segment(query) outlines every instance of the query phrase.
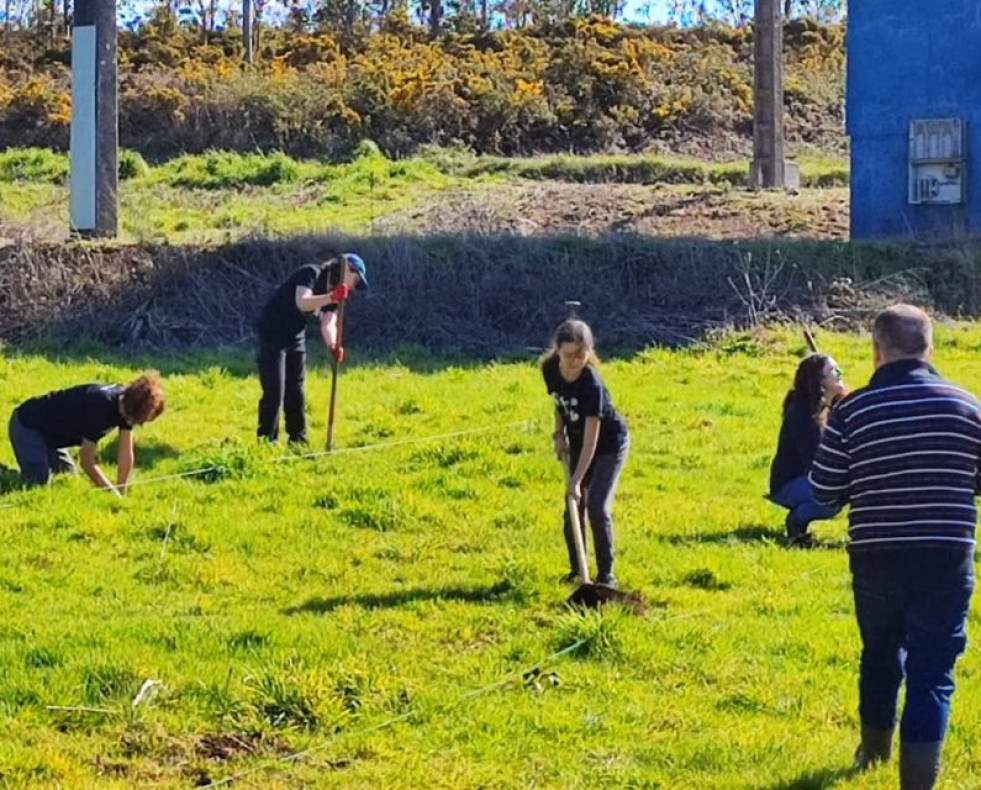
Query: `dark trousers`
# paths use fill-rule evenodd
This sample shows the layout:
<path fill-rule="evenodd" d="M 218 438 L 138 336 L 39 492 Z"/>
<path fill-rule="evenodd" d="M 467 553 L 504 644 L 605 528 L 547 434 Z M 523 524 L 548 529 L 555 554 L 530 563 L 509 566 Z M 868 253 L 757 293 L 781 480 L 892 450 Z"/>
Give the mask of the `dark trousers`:
<path fill-rule="evenodd" d="M 863 644 L 860 668 L 860 715 L 863 724 L 878 730 L 890 730 L 896 722 L 898 692 L 905 675 L 906 695 L 900 730 L 902 743 L 937 743 L 944 740 L 954 688 L 953 667 L 966 645 L 966 622 L 975 581 L 973 558 L 960 553 L 930 548 L 871 552 L 851 557 L 856 614 Z"/>
<path fill-rule="evenodd" d="M 15 409 L 10 419 L 8 427 L 8 435 L 22 476 L 29 485 L 43 485 L 48 483 L 52 474 L 65 473 L 75 473 L 76 469 L 68 450 L 50 446 L 43 435 L 39 431 L 25 427 L 21 422 Z"/>
<path fill-rule="evenodd" d="M 587 515 L 592 532 L 597 566 L 597 580 L 604 581 L 613 577 L 614 555 L 614 535 L 612 513 L 612 506 L 619 479 L 628 454 L 629 445 L 625 443 L 614 453 L 595 456 L 581 486 L 583 494 L 580 504 L 579 519 L 585 545 L 585 524 Z M 570 568 L 573 573 L 578 573 L 572 522 L 567 508 L 564 517 L 564 535 L 569 558 Z M 570 461 L 573 471 L 578 459 L 577 453 Z"/>
<path fill-rule="evenodd" d="M 257 359 L 262 394 L 258 408 L 258 423 L 257 436 L 275 442 L 279 432 L 279 411 L 281 406 L 284 410 L 286 431 L 290 442 L 306 443 L 305 400 L 304 393 L 306 348 L 302 339 L 292 341 L 286 345 L 265 341 L 260 338 L 257 351 Z"/>

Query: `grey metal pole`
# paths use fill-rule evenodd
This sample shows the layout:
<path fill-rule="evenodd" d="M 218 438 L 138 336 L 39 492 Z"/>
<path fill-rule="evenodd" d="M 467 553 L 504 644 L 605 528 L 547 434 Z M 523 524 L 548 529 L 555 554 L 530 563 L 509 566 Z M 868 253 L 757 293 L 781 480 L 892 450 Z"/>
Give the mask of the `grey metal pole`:
<path fill-rule="evenodd" d="M 786 185 L 783 116 L 782 45 L 782 12 L 780 0 L 756 0 L 755 7 L 753 41 L 754 79 L 754 159 L 750 181 L 753 188 L 782 188 Z"/>

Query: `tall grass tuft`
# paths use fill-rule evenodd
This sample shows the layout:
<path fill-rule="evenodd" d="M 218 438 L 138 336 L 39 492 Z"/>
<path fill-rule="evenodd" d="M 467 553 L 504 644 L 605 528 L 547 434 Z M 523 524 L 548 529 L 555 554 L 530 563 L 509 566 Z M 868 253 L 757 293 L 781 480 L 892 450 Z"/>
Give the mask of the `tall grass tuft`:
<path fill-rule="evenodd" d="M 124 149 L 119 151 L 118 164 L 118 176 L 120 180 L 129 180 L 148 176 L 151 172 L 151 168 L 144 158 L 139 152 L 127 149 Z"/>
<path fill-rule="evenodd" d="M 335 731 L 340 728 L 349 715 L 348 707 L 342 697 L 332 693 L 332 684 L 294 658 L 277 667 L 267 667 L 245 680 L 252 693 L 251 705 L 254 711 L 261 719 L 278 728 L 291 728 L 308 730 Z"/>
<path fill-rule="evenodd" d="M 164 181 L 170 185 L 196 189 L 235 189 L 247 186 L 269 186 L 294 182 L 300 179 L 301 167 L 299 163 L 280 151 L 268 155 L 258 154 L 245 155 L 231 152 L 212 151 L 200 156 L 182 156 L 161 167 L 161 175 Z"/>
<path fill-rule="evenodd" d="M 626 616 L 624 612 L 617 608 L 607 607 L 600 611 L 591 610 L 570 612 L 562 615 L 557 628 L 557 650 L 564 650 L 575 646 L 570 652 L 571 656 L 604 661 L 620 659 L 623 654 L 623 643 L 619 632 L 623 628 Z"/>
<path fill-rule="evenodd" d="M 86 701 L 93 704 L 101 703 L 113 699 L 133 695 L 138 691 L 140 681 L 136 674 L 129 669 L 112 663 L 99 663 L 85 668 L 83 675 L 82 684 Z"/>
<path fill-rule="evenodd" d="M 40 148 L 13 148 L 0 153 L 0 182 L 27 182 L 61 184 L 66 182 L 69 172 L 69 161 L 67 155 Z"/>
<path fill-rule="evenodd" d="M 189 452 L 183 456 L 180 468 L 181 473 L 201 482 L 209 484 L 231 479 L 247 479 L 255 476 L 261 459 L 256 451 L 248 449 L 241 443 L 225 441 L 212 449 L 206 449 Z"/>

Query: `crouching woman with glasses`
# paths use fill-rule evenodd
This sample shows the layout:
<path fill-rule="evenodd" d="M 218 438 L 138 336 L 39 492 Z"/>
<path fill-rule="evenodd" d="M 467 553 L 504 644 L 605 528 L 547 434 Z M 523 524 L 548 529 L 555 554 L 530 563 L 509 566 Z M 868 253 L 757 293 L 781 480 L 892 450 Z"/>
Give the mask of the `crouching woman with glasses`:
<path fill-rule="evenodd" d="M 776 454 L 771 464 L 769 500 L 789 510 L 785 524 L 788 537 L 793 544 L 808 545 L 813 541 L 808 528 L 812 521 L 832 518 L 836 511 L 818 504 L 814 499 L 808 475 L 832 407 L 847 394 L 841 371 L 833 359 L 826 354 L 814 353 L 804 358 L 798 366 L 792 388 L 786 394 L 783 404 L 783 417 Z"/>

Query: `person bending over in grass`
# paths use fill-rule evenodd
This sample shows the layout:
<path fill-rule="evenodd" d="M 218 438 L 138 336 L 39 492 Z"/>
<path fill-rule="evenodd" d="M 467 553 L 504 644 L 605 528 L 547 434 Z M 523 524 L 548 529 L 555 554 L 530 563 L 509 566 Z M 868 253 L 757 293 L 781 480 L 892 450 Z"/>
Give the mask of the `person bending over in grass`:
<path fill-rule="evenodd" d="M 548 393 L 554 398 L 555 406 L 553 439 L 556 456 L 570 465 L 569 493 L 580 509 L 580 524 L 584 524 L 583 511 L 588 515 L 593 534 L 597 565 L 597 583 L 615 587 L 612 506 L 618 481 L 628 453 L 629 439 L 626 422 L 616 410 L 598 370 L 592 331 L 584 321 L 570 319 L 559 325 L 555 331 L 551 347 L 541 359 L 541 369 Z M 564 531 L 571 570 L 568 579 L 573 581 L 578 575 L 572 522 L 568 510 L 564 517 Z"/>
<path fill-rule="evenodd" d="M 363 259 L 354 254 L 347 253 L 319 263 L 305 265 L 294 271 L 276 290 L 266 304 L 257 322 L 257 360 L 262 393 L 258 409 L 258 437 L 274 443 L 278 437 L 280 408 L 284 408 L 286 429 L 289 443 L 307 443 L 304 390 L 306 353 L 305 346 L 306 315 L 316 313 L 319 318 L 321 336 L 337 362 L 343 362 L 344 350 L 337 340 L 336 321 L 338 305 L 348 298 L 353 289 L 363 289 L 368 287 Z"/>
<path fill-rule="evenodd" d="M 814 353 L 804 358 L 798 366 L 792 389 L 787 392 L 783 404 L 783 418 L 776 454 L 771 464 L 769 499 L 789 510 L 785 524 L 788 538 L 795 544 L 806 545 L 812 540 L 807 528 L 812 521 L 832 518 L 837 510 L 818 504 L 815 500 L 807 477 L 831 409 L 847 392 L 840 369 L 829 355 Z"/>
<path fill-rule="evenodd" d="M 121 496 L 135 464 L 134 454 L 133 427 L 155 420 L 164 410 L 165 403 L 159 375 L 156 371 L 147 371 L 127 385 L 85 384 L 49 393 L 27 400 L 15 409 L 9 421 L 9 437 L 22 475 L 29 485 L 42 485 L 48 482 L 52 474 L 76 472 L 68 447 L 80 446 L 79 461 L 83 470 L 95 485 Z M 115 487 L 98 466 L 96 454 L 98 442 L 113 429 L 118 429 L 118 481 Z"/>

